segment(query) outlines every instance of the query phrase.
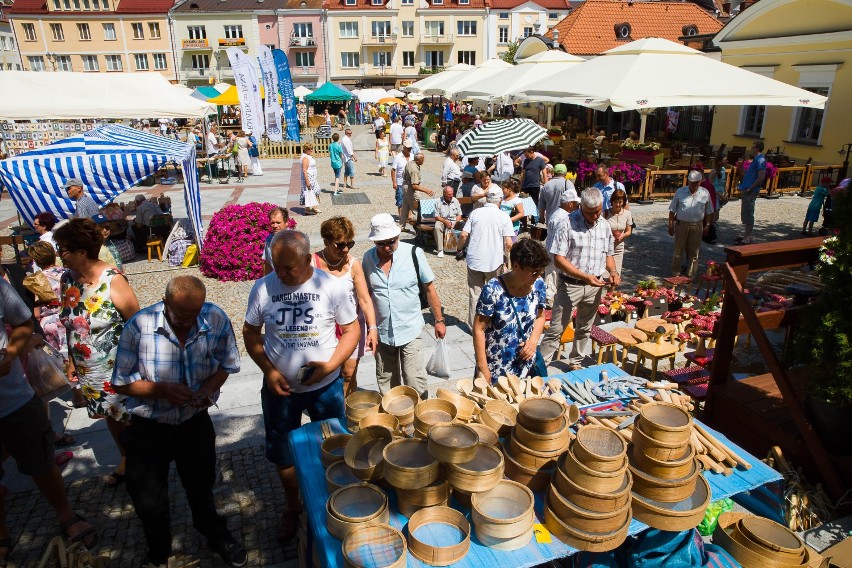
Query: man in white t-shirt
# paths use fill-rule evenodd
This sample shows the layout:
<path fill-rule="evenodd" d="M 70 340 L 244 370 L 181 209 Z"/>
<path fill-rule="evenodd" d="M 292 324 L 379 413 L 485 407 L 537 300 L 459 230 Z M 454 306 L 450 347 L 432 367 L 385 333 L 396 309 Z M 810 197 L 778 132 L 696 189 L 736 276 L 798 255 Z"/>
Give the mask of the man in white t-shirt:
<path fill-rule="evenodd" d="M 507 214 L 498 208 L 503 196 L 502 190 L 496 184 L 490 186 L 487 193 L 485 205 L 472 211 L 463 229 L 457 248 L 461 251 L 467 242 L 467 280 L 469 292 L 469 306 L 468 323 L 472 331 L 476 312 L 476 306 L 483 286 L 491 279 L 501 273 L 504 262 L 504 253 L 511 249 L 515 235 L 511 220 Z"/>
<path fill-rule="evenodd" d="M 208 157 L 213 156 L 217 154 L 220 147 L 218 139 L 218 128 L 216 125 L 212 125 L 208 131 L 206 139 L 206 152 Z"/>
<path fill-rule="evenodd" d="M 161 135 L 165 137 L 167 135 L 169 123 L 169 119 L 165 118 L 159 118 L 158 121 Z"/>
<path fill-rule="evenodd" d="M 379 133 L 385 131 L 386 123 L 385 119 L 380 115 L 375 118 L 373 122 L 374 131 L 378 139 Z"/>
<path fill-rule="evenodd" d="M 389 134 L 390 138 L 389 142 L 390 144 L 391 155 L 393 156 L 402 151 L 402 142 L 404 131 L 402 124 L 402 119 L 400 115 L 397 115 L 395 119 L 391 125 Z"/>
<path fill-rule="evenodd" d="M 312 269 L 310 242 L 306 235 L 298 231 L 281 231 L 273 237 L 272 250 L 275 271 L 256 281 L 250 293 L 243 332 L 247 352 L 264 373 L 261 397 L 266 435 L 266 458 L 276 465 L 286 494 L 287 506 L 280 521 L 277 537 L 282 542 L 289 542 L 296 534 L 301 507 L 294 465 L 295 458 L 289 446 L 289 433 L 301 426 L 302 411 L 307 410 L 312 419 L 345 418 L 343 383 L 340 367 L 353 352 L 359 341 L 360 333 L 355 306 L 339 280 L 322 271 Z M 340 331 L 340 339 L 336 338 L 336 326 Z"/>
<path fill-rule="evenodd" d="M 356 189 L 355 184 L 355 162 L 357 162 L 357 157 L 354 150 L 352 139 L 352 130 L 348 126 L 345 130 L 345 134 L 339 143 L 341 143 L 344 165 L 344 186 L 348 182 L 348 187 L 351 189 Z"/>
<path fill-rule="evenodd" d="M 405 140 L 401 145 L 401 153 L 396 155 L 392 163 L 391 172 L 392 185 L 395 193 L 395 201 L 398 212 L 398 218 L 401 219 L 402 212 L 403 196 L 404 171 L 407 163 L 413 160 L 412 147 L 410 140 Z"/>

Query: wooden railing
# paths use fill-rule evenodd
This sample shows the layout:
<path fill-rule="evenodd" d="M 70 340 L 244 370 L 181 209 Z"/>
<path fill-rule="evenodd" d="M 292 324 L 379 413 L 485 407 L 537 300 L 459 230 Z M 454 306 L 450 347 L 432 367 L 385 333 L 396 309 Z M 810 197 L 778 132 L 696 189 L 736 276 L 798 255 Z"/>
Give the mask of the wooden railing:
<path fill-rule="evenodd" d="M 294 159 L 299 157 L 302 152 L 302 144 L 305 142 L 311 142 L 314 146 L 314 157 L 328 157 L 331 138 L 316 138 L 317 129 L 313 128 L 307 128 L 300 131 L 301 142 L 289 141 L 275 142 L 265 139 L 260 143 L 259 147 L 260 159 Z"/>

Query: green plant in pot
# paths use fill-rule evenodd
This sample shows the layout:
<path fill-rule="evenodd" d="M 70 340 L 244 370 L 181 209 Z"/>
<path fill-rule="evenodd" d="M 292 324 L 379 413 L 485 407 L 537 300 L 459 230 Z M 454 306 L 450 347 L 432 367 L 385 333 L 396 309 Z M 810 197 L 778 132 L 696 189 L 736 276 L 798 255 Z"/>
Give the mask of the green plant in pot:
<path fill-rule="evenodd" d="M 802 311 L 802 322 L 794 339 L 791 364 L 805 366 L 807 371 L 807 406 L 811 420 L 829 450 L 834 453 L 852 454 L 852 438 L 845 430 L 852 421 L 852 196 L 847 189 L 837 193 L 833 199 L 834 233 L 826 239 L 820 250 L 817 268 L 823 287 L 818 300 Z"/>

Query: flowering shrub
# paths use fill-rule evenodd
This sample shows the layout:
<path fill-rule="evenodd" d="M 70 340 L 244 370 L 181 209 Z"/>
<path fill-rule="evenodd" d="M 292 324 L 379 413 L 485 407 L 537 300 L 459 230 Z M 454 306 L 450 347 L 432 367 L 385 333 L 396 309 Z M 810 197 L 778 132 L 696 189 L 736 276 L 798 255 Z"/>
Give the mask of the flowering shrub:
<path fill-rule="evenodd" d="M 642 143 L 629 138 L 622 142 L 621 147 L 626 150 L 652 151 L 656 152 L 656 151 L 660 150 L 661 146 L 659 142 Z"/>
<path fill-rule="evenodd" d="M 778 170 L 776 166 L 770 162 L 766 161 L 766 174 L 765 179 L 768 180 L 774 179 L 778 174 Z M 745 160 L 742 165 L 742 171 L 745 172 L 748 168 L 752 160 Z"/>
<path fill-rule="evenodd" d="M 577 169 L 576 182 L 582 188 L 586 187 L 586 183 L 590 181 L 589 185 L 593 184 L 593 181 L 597 165 L 586 160 L 583 160 L 578 163 Z"/>
<path fill-rule="evenodd" d="M 646 175 L 646 169 L 638 165 L 625 162 L 618 162 L 609 168 L 609 175 L 615 180 L 630 184 L 635 184 L 644 182 Z"/>
<path fill-rule="evenodd" d="M 268 215 L 274 204 L 254 202 L 242 205 L 228 205 L 214 214 L 205 236 L 204 245 L 200 255 L 200 270 L 203 275 L 223 281 L 243 281 L 259 279 L 263 274 L 263 265 L 262 254 L 265 240 L 271 232 Z M 295 220 L 289 219 L 288 228 L 295 228 Z"/>

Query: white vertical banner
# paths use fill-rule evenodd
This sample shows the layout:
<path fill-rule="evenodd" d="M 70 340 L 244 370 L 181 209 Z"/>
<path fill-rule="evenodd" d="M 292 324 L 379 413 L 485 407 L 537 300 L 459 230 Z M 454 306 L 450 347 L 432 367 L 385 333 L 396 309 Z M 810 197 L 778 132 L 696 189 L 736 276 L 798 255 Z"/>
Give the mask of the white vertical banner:
<path fill-rule="evenodd" d="M 258 46 L 260 67 L 265 91 L 265 111 L 267 134 L 270 140 L 278 142 L 283 140 L 282 132 L 282 128 L 280 120 L 281 114 L 281 106 L 279 102 L 277 69 L 273 57 L 272 53 L 269 47 L 262 44 Z"/>
<path fill-rule="evenodd" d="M 251 131 L 256 136 L 261 136 L 265 130 L 260 91 L 257 74 L 252 58 L 248 57 L 242 50 L 236 47 L 228 47 L 226 52 L 233 71 L 240 104 L 241 113 L 242 129 L 247 132 Z"/>

